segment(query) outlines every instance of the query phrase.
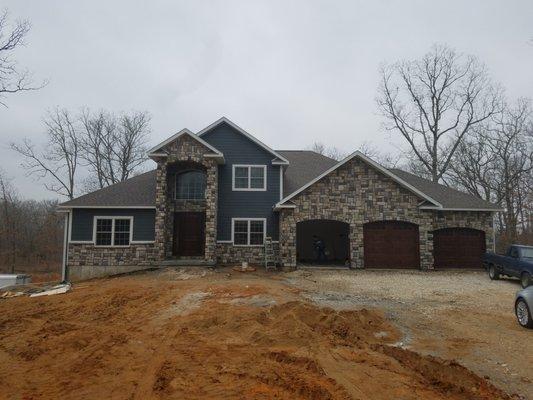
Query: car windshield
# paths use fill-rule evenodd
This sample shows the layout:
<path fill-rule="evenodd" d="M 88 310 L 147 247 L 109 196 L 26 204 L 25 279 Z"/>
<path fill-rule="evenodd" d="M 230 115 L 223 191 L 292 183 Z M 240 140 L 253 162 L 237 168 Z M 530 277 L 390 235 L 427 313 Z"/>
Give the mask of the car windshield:
<path fill-rule="evenodd" d="M 522 258 L 528 258 L 533 259 L 533 248 L 522 248 L 521 251 Z"/>

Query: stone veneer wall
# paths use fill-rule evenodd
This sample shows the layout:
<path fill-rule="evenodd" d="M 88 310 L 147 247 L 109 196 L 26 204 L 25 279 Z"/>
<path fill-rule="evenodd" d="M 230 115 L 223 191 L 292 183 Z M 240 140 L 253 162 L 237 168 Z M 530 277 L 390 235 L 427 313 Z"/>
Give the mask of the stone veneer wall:
<path fill-rule="evenodd" d="M 400 220 L 414 223 L 419 226 L 421 267 L 426 269 L 433 267 L 433 230 L 446 227 L 470 227 L 486 231 L 487 248 L 492 248 L 492 216 L 490 212 L 454 212 L 422 210 L 417 207 L 423 200 L 398 184 L 390 178 L 381 173 L 358 158 L 354 158 L 295 197 L 291 201 L 297 208 L 280 210 L 280 255 L 283 265 L 292 267 L 296 266 L 296 224 L 302 221 L 316 219 L 328 219 L 346 222 L 350 225 L 350 252 L 352 267 L 361 269 L 364 265 L 363 226 L 367 222 L 383 220 Z"/>
<path fill-rule="evenodd" d="M 95 246 L 91 244 L 78 244 L 72 243 L 68 245 L 68 269 L 69 279 L 73 281 L 92 278 L 145 269 L 158 265 L 158 252 L 156 246 L 150 243 L 144 244 L 132 244 L 127 247 L 105 247 Z"/>
<path fill-rule="evenodd" d="M 157 162 L 156 204 L 155 240 L 159 261 L 172 257 L 173 229 L 173 212 L 205 209 L 206 216 L 205 237 L 205 250 L 204 259 L 209 262 L 214 262 L 216 258 L 217 212 L 218 180 L 218 164 L 212 158 L 204 157 L 211 152 L 209 149 L 187 135 L 183 135 L 177 140 L 169 144 L 166 149 L 170 155 L 160 158 Z M 167 172 L 169 165 L 181 162 L 190 162 L 200 164 L 206 171 L 206 196 L 205 203 L 197 204 L 193 207 L 189 202 L 183 203 L 184 209 L 179 209 L 180 202 L 175 202 L 172 198 L 172 187 L 168 181 L 169 177 Z"/>
<path fill-rule="evenodd" d="M 264 265 L 264 246 L 235 246 L 231 243 L 222 243 L 218 242 L 216 247 L 217 257 L 217 264 L 240 264 L 243 262 L 247 262 L 251 264 Z M 279 243 L 275 242 L 273 246 L 274 253 L 277 265 L 281 263 L 279 249 Z"/>

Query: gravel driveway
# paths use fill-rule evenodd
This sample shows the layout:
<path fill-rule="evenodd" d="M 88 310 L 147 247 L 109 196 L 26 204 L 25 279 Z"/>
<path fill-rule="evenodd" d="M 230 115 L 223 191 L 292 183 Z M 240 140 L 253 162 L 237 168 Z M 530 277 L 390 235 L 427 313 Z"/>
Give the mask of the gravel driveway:
<path fill-rule="evenodd" d="M 399 345 L 429 354 L 456 359 L 479 374 L 492 380 L 494 384 L 511 393 L 517 393 L 523 398 L 533 398 L 533 331 L 521 328 L 515 320 L 513 308 L 515 294 L 520 288 L 518 280 L 490 281 L 483 271 L 431 271 L 333 270 L 318 270 L 306 269 L 283 274 L 286 283 L 302 290 L 303 296 L 320 305 L 340 309 L 367 307 L 379 307 L 404 331 L 404 337 Z"/>

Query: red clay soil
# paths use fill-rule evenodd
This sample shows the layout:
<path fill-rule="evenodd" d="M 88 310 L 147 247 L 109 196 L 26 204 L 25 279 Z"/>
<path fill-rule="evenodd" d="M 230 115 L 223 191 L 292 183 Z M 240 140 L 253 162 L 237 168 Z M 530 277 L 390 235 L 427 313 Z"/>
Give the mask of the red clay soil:
<path fill-rule="evenodd" d="M 401 337 L 379 310 L 336 311 L 307 304 L 279 281 L 255 279 L 244 275 L 228 280 L 221 274 L 185 281 L 172 281 L 157 279 L 150 275 L 102 280 L 81 284 L 68 294 L 36 298 L 14 298 L 0 301 L 0 398 L 11 399 L 387 399 L 506 399 L 510 397 L 457 363 L 421 355 L 392 345 Z"/>

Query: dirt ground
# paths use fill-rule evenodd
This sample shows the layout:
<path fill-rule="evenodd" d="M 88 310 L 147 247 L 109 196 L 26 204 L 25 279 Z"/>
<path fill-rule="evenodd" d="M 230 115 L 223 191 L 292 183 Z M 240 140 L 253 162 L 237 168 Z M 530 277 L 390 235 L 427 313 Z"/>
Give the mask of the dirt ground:
<path fill-rule="evenodd" d="M 22 297 L 0 300 L 0 398 L 11 399 L 330 399 L 491 399 L 526 398 L 531 395 L 531 358 L 527 361 L 525 354 L 531 354 L 531 333 L 517 327 L 510 310 L 515 284 L 507 282 L 487 282 L 483 275 L 476 274 L 358 271 L 297 271 L 289 273 L 241 273 L 226 269 L 215 271 L 191 269 L 158 271 L 80 283 L 68 294 L 34 298 Z M 493 299 L 477 299 L 479 294 Z"/>

